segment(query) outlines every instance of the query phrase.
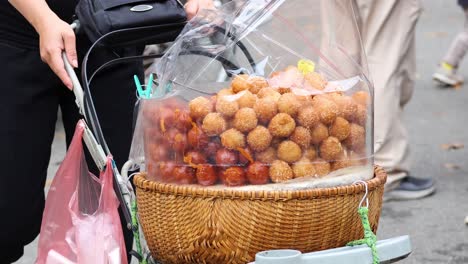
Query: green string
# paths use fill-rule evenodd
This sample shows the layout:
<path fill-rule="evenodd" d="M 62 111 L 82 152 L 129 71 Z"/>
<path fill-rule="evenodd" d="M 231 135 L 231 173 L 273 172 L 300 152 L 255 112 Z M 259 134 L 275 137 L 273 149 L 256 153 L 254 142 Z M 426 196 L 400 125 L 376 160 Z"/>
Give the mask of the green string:
<path fill-rule="evenodd" d="M 346 245 L 349 246 L 366 245 L 371 248 L 373 260 L 373 264 L 377 264 L 379 263 L 379 259 L 377 251 L 376 244 L 377 239 L 376 236 L 372 231 L 369 220 L 368 215 L 369 210 L 368 207 L 359 207 L 358 212 L 360 216 L 362 223 L 364 231 L 364 239 L 362 239 L 350 242 Z"/>
<path fill-rule="evenodd" d="M 131 212 L 132 224 L 132 229 L 136 244 L 137 251 L 139 255 L 143 257 L 142 261 L 140 261 L 140 264 L 147 264 L 147 261 L 143 254 L 141 244 L 139 233 L 139 226 L 137 216 L 137 204 L 135 198 L 132 202 Z"/>

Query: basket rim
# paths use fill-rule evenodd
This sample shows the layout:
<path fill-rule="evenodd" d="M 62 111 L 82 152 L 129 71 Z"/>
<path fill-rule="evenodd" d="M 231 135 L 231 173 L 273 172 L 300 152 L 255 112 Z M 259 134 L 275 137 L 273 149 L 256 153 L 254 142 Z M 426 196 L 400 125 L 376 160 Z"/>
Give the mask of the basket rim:
<path fill-rule="evenodd" d="M 235 199 L 250 200 L 285 200 L 298 199 L 325 198 L 335 196 L 340 196 L 357 194 L 366 192 L 364 184 L 355 184 L 343 186 L 324 188 L 320 188 L 301 190 L 273 190 L 265 191 L 239 190 L 227 188 L 221 189 L 209 189 L 201 187 L 197 187 L 156 182 L 148 180 L 144 177 L 145 173 L 140 173 L 134 176 L 133 181 L 137 189 L 147 192 L 159 193 L 186 197 Z M 368 186 L 368 190 L 371 191 L 385 184 L 387 175 L 383 168 L 374 165 L 374 177 L 366 181 Z"/>

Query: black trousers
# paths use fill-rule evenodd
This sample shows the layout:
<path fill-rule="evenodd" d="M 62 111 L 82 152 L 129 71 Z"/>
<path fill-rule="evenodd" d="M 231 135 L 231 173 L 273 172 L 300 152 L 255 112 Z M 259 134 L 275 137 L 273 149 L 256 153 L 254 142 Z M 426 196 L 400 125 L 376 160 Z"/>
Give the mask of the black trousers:
<path fill-rule="evenodd" d="M 38 50 L 17 48 L 11 45 L 3 44 L 0 39 L 0 166 L 3 171 L 0 175 L 0 263 L 11 263 L 23 255 L 23 246 L 33 241 L 40 231 L 42 214 L 45 202 L 44 190 L 58 108 L 61 109 L 66 136 L 67 146 L 71 141 L 76 124 L 81 117 L 75 104 L 73 92 L 68 90 L 41 59 Z M 94 100 L 102 129 L 110 150 L 119 168 L 127 160 L 131 142 L 133 111 L 135 104 L 135 89 L 132 76 L 143 72 L 141 64 L 127 65 L 108 69 L 97 77 L 91 86 Z M 102 49 L 92 55 L 91 69 L 111 58 L 116 58 L 115 52 Z M 84 36 L 78 36 L 77 46 L 80 60 L 90 44 Z M 131 234 L 126 232 L 127 248 L 131 246 L 132 241 Z M 138 49 L 134 48 L 119 52 L 136 53 Z"/>

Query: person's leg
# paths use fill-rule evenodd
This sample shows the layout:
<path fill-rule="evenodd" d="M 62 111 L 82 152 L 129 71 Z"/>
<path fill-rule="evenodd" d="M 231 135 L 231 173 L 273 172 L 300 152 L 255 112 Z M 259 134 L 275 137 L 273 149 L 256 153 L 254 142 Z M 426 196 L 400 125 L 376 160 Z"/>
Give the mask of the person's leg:
<path fill-rule="evenodd" d="M 367 55 L 371 76 L 374 83 L 375 100 L 374 119 L 375 128 L 374 133 L 375 163 L 381 166 L 389 173 L 404 172 L 409 170 L 408 141 L 406 131 L 401 119 L 401 113 L 402 109 L 400 104 L 402 79 L 403 72 L 407 75 L 409 80 L 413 80 L 414 73 L 411 68 L 401 70 L 403 64 L 413 65 L 414 56 L 407 56 L 414 44 L 414 29 L 420 12 L 419 1 L 415 0 L 403 1 L 393 0 L 385 1 L 357 0 L 361 15 L 363 28 L 361 31 Z M 412 81 L 407 84 L 406 90 L 411 90 L 413 85 Z M 391 182 L 395 179 L 390 176 L 387 181 Z"/>
<path fill-rule="evenodd" d="M 4 66 L 0 72 L 0 89 L 2 94 L 0 98 L 0 146 L 0 162 L 3 172 L 0 176 L 0 225 L 3 229 L 0 233 L 0 263 L 10 263 L 23 255 L 23 246 L 33 241 L 40 231 L 41 222 L 44 205 L 44 188 L 54 131 L 58 104 L 58 97 L 54 85 L 58 80 L 49 69 L 47 65 L 42 62 L 38 51 L 21 49 L 0 44 L 0 64 Z"/>
<path fill-rule="evenodd" d="M 457 75 L 456 72 L 468 49 L 468 9 L 465 9 L 465 21 L 464 30 L 457 35 L 451 44 L 447 52 L 443 58 L 440 64 L 439 68 L 433 76 L 434 79 L 444 84 L 451 85 L 453 86 L 463 82 L 463 78 Z"/>
<path fill-rule="evenodd" d="M 457 35 L 453 41 L 449 49 L 443 59 L 443 62 L 447 63 L 454 67 L 454 68 L 458 68 L 459 65 L 461 61 L 464 57 L 468 49 L 468 9 L 464 9 L 465 15 L 465 21 L 464 30 Z"/>
<path fill-rule="evenodd" d="M 363 23 L 361 31 L 368 59 L 369 67 L 374 84 L 375 107 L 374 112 L 374 141 L 375 163 L 383 167 L 388 172 L 387 190 L 400 186 L 402 179 L 407 178 L 410 167 L 408 135 L 402 119 L 403 107 L 411 97 L 414 85 L 415 65 L 415 27 L 422 9 L 421 5 L 419 0 L 400 1 L 396 0 L 381 1 L 363 0 L 357 0 Z"/>

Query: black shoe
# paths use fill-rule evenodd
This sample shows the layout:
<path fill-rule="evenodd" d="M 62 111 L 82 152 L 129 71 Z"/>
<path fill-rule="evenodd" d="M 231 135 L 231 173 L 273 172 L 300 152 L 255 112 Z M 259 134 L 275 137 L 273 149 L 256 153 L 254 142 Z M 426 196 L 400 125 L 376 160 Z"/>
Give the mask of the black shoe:
<path fill-rule="evenodd" d="M 408 176 L 402 180 L 397 188 L 388 192 L 384 196 L 384 201 L 395 200 L 411 200 L 423 198 L 428 196 L 434 193 L 435 191 L 434 181 L 431 179 L 424 179 L 412 177 L 413 176 Z"/>

